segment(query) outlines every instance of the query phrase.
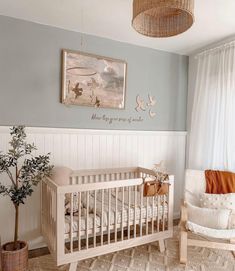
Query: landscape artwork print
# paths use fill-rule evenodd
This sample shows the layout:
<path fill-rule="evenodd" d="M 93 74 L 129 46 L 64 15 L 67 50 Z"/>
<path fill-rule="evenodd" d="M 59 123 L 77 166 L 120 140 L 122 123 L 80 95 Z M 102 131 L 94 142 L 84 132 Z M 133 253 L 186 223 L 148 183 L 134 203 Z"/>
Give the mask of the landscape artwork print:
<path fill-rule="evenodd" d="M 90 106 L 94 107 L 118 109 L 123 109 L 125 105 L 126 72 L 126 63 L 123 61 L 113 59 L 94 55 L 86 54 L 79 52 L 67 50 L 63 50 L 62 95 L 62 103 L 69 105 Z"/>

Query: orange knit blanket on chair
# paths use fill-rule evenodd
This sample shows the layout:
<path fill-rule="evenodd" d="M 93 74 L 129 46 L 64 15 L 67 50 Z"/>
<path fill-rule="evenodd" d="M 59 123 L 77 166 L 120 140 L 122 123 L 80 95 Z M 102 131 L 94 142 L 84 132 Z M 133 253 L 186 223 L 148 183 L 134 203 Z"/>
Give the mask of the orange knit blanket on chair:
<path fill-rule="evenodd" d="M 211 170 L 207 170 L 205 171 L 206 185 L 206 193 L 213 194 L 220 194 L 235 193 L 235 173 L 223 171 Z"/>

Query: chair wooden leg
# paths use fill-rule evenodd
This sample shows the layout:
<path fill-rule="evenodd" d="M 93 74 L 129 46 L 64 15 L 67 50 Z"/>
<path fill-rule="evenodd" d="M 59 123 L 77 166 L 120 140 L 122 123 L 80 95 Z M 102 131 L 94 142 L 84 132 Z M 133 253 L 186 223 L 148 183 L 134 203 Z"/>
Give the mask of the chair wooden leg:
<path fill-rule="evenodd" d="M 235 244 L 235 239 L 231 239 L 230 242 L 231 244 Z M 235 250 L 233 251 L 232 252 L 234 256 L 235 259 Z"/>
<path fill-rule="evenodd" d="M 159 240 L 159 249 L 162 254 L 165 250 L 165 244 L 164 240 Z"/>
<path fill-rule="evenodd" d="M 69 271 L 76 271 L 77 270 L 77 266 L 78 262 L 74 262 L 70 264 L 69 267 Z"/>
<path fill-rule="evenodd" d="M 188 249 L 187 242 L 187 238 L 188 236 L 187 231 L 181 230 L 180 235 L 179 245 L 180 247 L 180 263 L 182 264 L 186 264 L 187 262 L 187 247 Z"/>

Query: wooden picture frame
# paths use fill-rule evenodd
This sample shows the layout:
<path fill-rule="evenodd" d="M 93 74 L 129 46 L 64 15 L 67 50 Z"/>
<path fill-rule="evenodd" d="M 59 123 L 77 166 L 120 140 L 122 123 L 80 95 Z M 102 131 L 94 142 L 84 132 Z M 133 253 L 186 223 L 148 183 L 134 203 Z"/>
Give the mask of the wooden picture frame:
<path fill-rule="evenodd" d="M 62 54 L 62 103 L 68 105 L 74 105 L 116 109 L 125 109 L 126 81 L 127 63 L 124 61 L 96 55 L 71 50 L 63 49 Z"/>

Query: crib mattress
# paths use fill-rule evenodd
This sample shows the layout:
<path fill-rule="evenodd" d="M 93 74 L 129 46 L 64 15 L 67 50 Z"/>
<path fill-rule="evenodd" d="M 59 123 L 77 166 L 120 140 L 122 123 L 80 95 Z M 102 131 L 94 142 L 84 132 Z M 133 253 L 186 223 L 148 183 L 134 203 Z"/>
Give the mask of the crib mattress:
<path fill-rule="evenodd" d="M 107 204 L 104 206 L 103 219 L 103 228 L 108 227 L 108 225 L 113 226 L 115 225 L 115 218 L 117 220 L 117 224 L 125 223 L 123 224 L 130 223 L 132 226 L 136 220 L 136 224 L 140 224 L 140 219 L 145 220 L 147 216 L 149 221 L 153 218 L 155 221 L 158 216 L 160 220 L 163 216 L 163 212 L 165 217 L 167 217 L 167 204 L 163 207 L 161 204 L 159 207 L 159 211 L 157 205 L 153 204 L 153 207 L 151 203 L 147 206 L 142 206 L 142 209 L 140 206 L 136 206 L 136 208 L 132 205 L 129 210 L 126 204 L 121 208 L 118 209 L 117 214 L 117 219 L 115 213 L 116 215 L 116 210 L 111 205 L 109 213 Z M 72 230 L 75 234 L 78 230 L 78 225 L 80 223 L 81 231 L 86 231 L 88 223 L 88 230 L 93 230 L 96 226 L 96 232 L 99 232 L 101 228 L 102 214 L 98 207 L 95 215 L 94 213 L 90 213 L 87 220 L 85 213 L 87 209 L 83 210 L 83 214 L 80 218 L 80 222 L 78 222 L 79 216 L 75 215 L 73 217 L 73 221 Z M 70 228 L 71 220 L 70 216 L 65 216 L 65 234 L 70 234 Z"/>

